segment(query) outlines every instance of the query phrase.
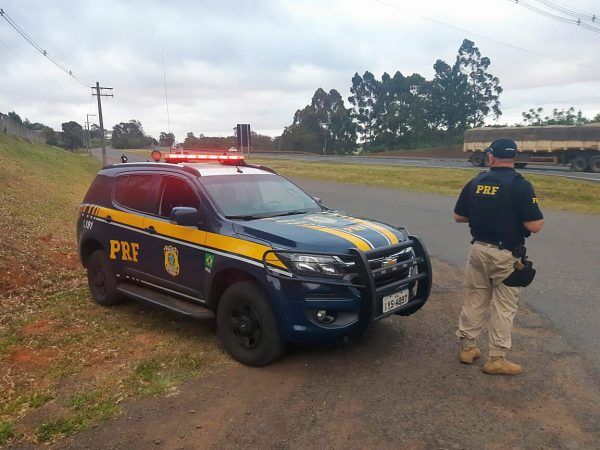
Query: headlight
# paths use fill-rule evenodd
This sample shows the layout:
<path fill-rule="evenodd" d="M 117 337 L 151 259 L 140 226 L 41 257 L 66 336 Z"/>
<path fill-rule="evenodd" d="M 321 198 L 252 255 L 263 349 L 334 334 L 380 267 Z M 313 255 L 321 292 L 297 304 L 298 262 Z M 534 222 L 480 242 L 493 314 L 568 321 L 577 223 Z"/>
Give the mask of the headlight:
<path fill-rule="evenodd" d="M 279 252 L 274 252 L 278 259 L 293 273 L 298 275 L 343 277 L 352 272 L 355 265 L 355 262 L 346 257 L 341 257 L 330 255 L 316 255 L 295 253 Z"/>

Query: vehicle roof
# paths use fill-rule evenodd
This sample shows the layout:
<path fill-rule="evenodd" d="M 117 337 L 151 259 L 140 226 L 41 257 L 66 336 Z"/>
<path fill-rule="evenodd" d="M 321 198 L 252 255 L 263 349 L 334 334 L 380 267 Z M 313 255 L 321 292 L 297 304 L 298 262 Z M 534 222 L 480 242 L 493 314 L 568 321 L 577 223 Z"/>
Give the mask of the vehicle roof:
<path fill-rule="evenodd" d="M 103 168 L 103 171 L 109 171 L 115 174 L 124 171 L 138 170 L 143 171 L 155 169 L 179 169 L 188 173 L 194 173 L 201 176 L 228 175 L 241 175 L 256 174 L 273 175 L 274 173 L 266 169 L 251 166 L 247 166 L 242 164 L 237 166 L 233 165 L 217 163 L 173 163 L 139 162 L 133 162 L 131 163 L 123 163 L 110 165 Z"/>

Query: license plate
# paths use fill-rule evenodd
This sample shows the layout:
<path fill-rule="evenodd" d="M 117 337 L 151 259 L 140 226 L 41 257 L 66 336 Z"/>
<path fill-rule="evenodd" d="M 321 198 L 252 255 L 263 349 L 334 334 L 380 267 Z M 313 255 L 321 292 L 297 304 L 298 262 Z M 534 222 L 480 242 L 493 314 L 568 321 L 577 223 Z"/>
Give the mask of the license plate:
<path fill-rule="evenodd" d="M 403 290 L 390 295 L 383 297 L 383 313 L 385 313 L 398 308 L 408 303 L 409 299 L 409 289 Z"/>

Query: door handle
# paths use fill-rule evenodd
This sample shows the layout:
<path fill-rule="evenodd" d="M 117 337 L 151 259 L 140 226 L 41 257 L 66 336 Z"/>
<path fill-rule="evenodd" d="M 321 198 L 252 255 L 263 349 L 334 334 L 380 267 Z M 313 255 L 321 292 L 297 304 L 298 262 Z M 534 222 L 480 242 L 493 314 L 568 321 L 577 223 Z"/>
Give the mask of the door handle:
<path fill-rule="evenodd" d="M 149 233 L 152 234 L 156 233 L 156 231 L 154 227 L 152 226 L 148 226 L 150 227 L 146 227 L 144 230 Z"/>

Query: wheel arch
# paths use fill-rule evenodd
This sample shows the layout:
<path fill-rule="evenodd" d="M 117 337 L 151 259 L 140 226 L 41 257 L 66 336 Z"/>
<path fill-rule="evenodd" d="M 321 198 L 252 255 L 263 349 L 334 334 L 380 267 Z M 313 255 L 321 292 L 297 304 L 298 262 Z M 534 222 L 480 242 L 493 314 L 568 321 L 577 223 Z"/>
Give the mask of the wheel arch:
<path fill-rule="evenodd" d="M 263 292 L 267 298 L 269 298 L 263 285 L 257 277 L 242 269 L 230 267 L 231 268 L 225 268 L 218 272 L 213 278 L 210 286 L 208 302 L 210 306 L 216 310 L 219 302 L 223 294 L 227 288 L 235 283 L 242 281 L 249 281 L 255 283 Z"/>
<path fill-rule="evenodd" d="M 94 238 L 88 238 L 81 242 L 79 252 L 80 260 L 83 266 L 87 268 L 87 263 L 91 254 L 97 250 L 104 250 L 104 246 L 100 242 Z"/>

